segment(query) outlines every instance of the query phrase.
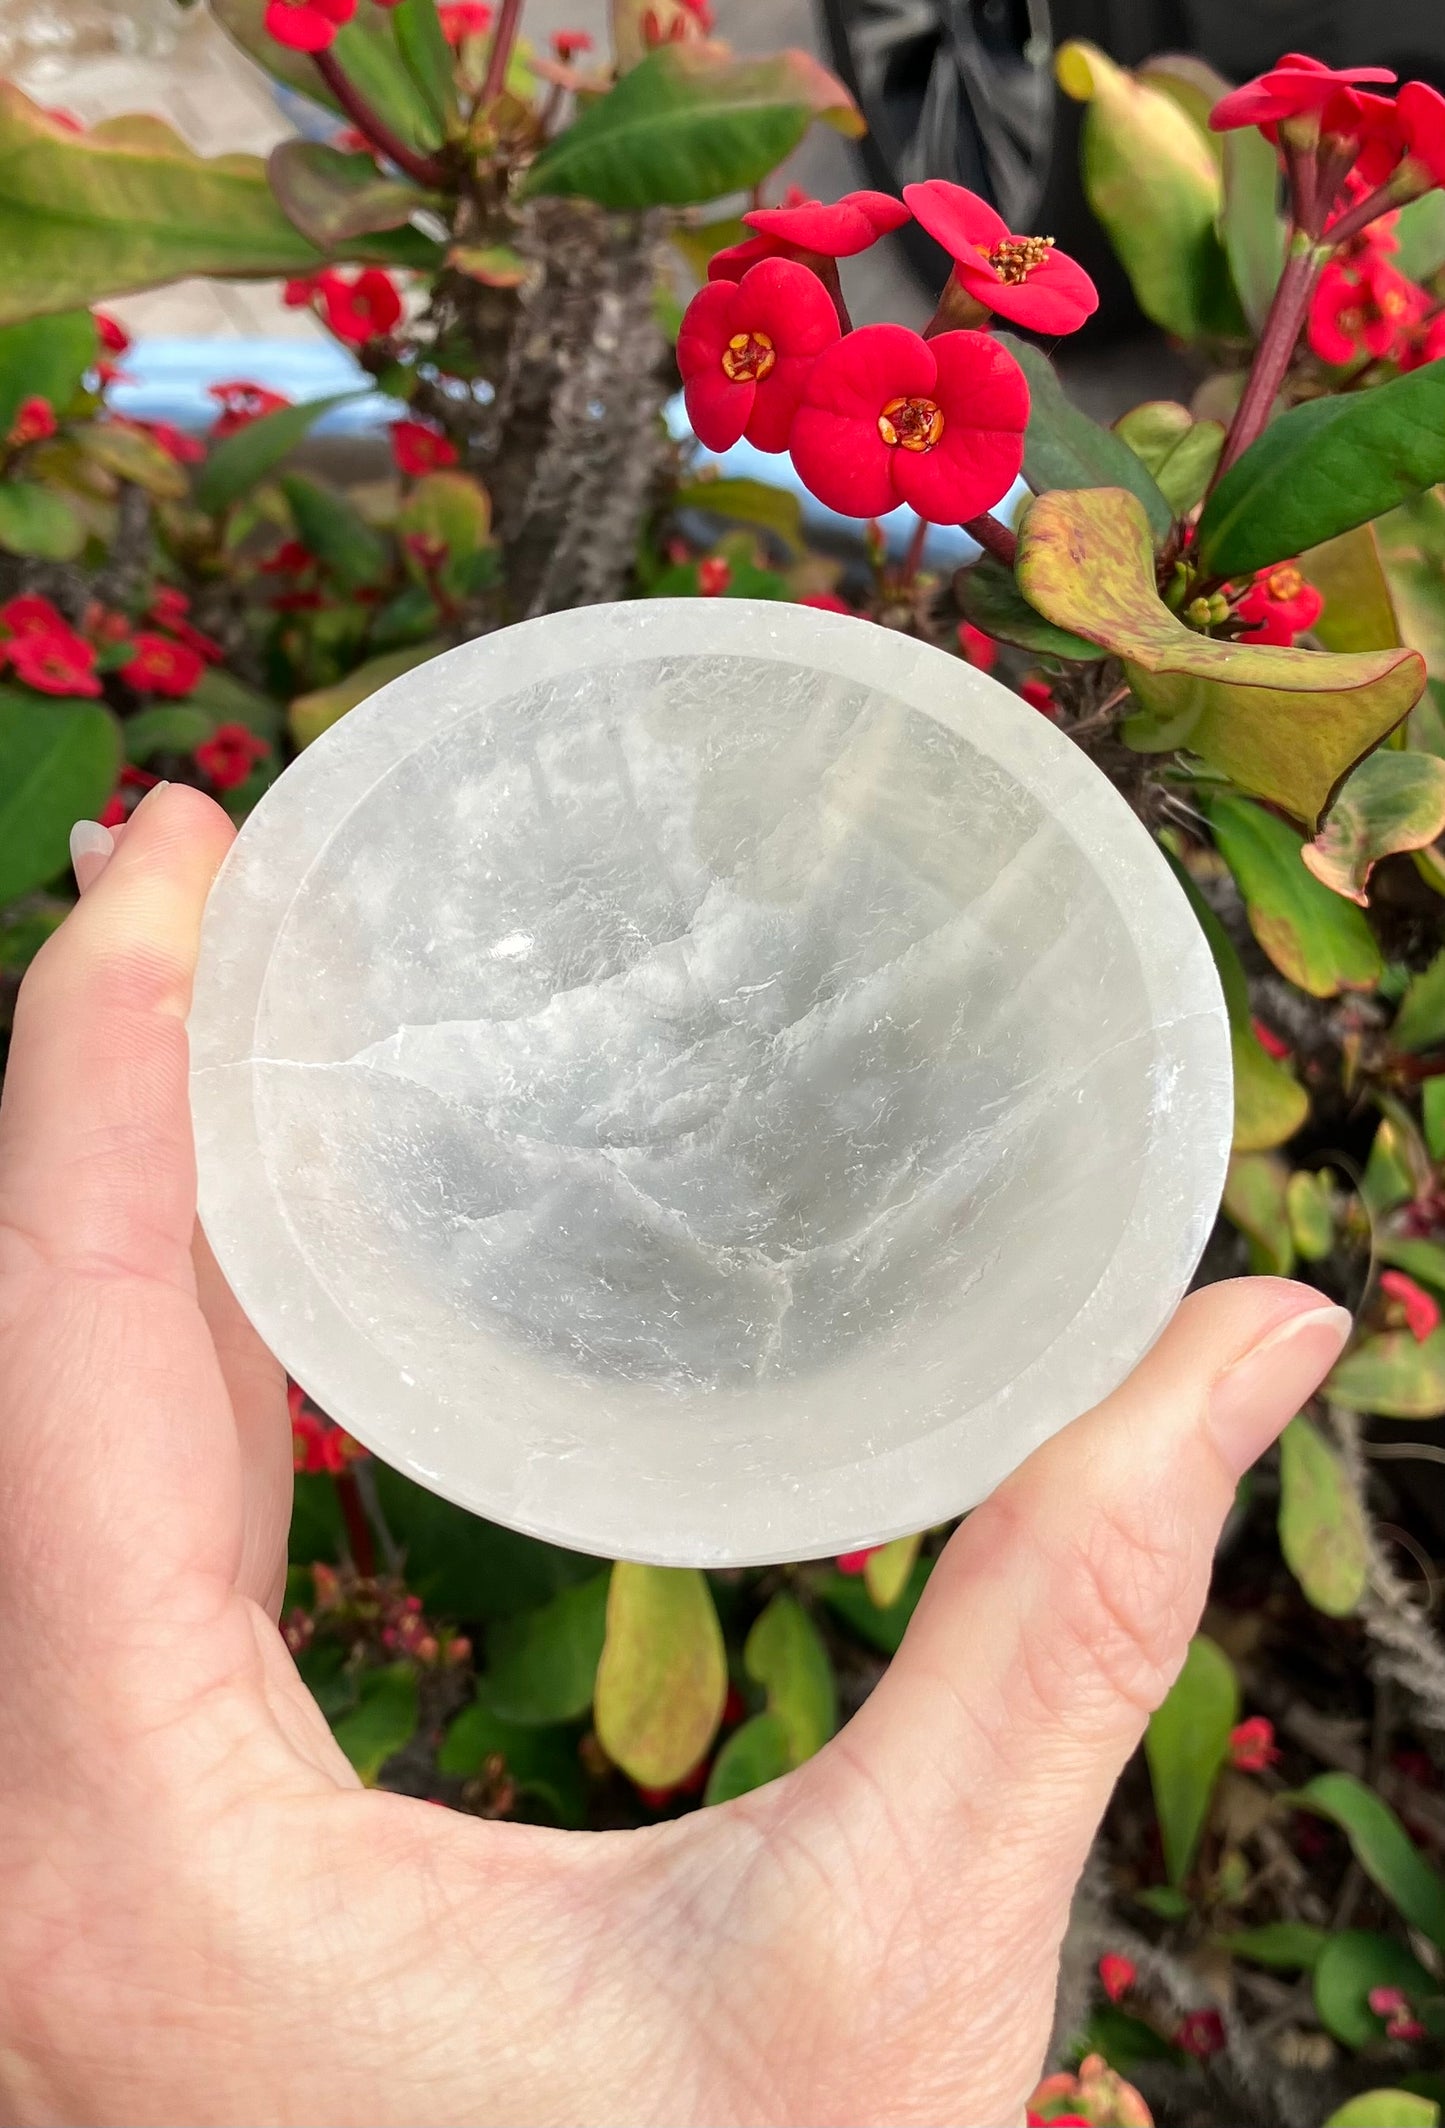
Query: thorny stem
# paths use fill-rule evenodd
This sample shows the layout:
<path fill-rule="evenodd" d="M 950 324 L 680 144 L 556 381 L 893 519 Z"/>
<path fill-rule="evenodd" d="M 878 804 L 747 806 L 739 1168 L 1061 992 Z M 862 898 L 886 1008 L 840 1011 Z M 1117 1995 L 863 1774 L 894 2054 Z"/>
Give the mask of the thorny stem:
<path fill-rule="evenodd" d="M 962 529 L 993 557 L 1012 571 L 1017 553 L 1017 539 L 1012 530 L 986 511 L 978 516 L 962 522 Z"/>
<path fill-rule="evenodd" d="M 365 1578 L 372 1578 L 377 1570 L 374 1537 L 355 1475 L 350 1469 L 334 1473 L 334 1484 L 346 1528 L 348 1547 L 357 1573 Z"/>
<path fill-rule="evenodd" d="M 434 189 L 445 181 L 444 167 L 434 159 L 417 153 L 398 138 L 359 93 L 329 50 L 321 50 L 312 55 L 319 73 L 336 101 L 358 129 L 384 156 L 420 184 Z"/>
<path fill-rule="evenodd" d="M 480 97 L 482 108 L 490 106 L 501 93 L 505 83 L 507 70 L 516 40 L 524 0 L 502 0 L 502 6 L 490 49 L 487 70 Z"/>

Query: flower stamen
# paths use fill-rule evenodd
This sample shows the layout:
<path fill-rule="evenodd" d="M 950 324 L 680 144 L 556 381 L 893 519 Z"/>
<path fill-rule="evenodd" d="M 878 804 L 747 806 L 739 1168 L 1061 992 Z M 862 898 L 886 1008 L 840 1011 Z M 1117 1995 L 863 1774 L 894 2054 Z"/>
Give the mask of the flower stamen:
<path fill-rule="evenodd" d="M 767 377 L 776 364 L 777 357 L 773 342 L 767 334 L 752 329 L 734 334 L 723 349 L 720 363 L 729 380 L 760 382 Z"/>
<path fill-rule="evenodd" d="M 1011 285 L 1024 282 L 1032 271 L 1046 261 L 1054 245 L 1053 237 L 1025 236 L 1007 236 L 990 249 L 982 249 L 982 256 L 993 267 L 1001 282 Z"/>
<path fill-rule="evenodd" d="M 916 396 L 900 396 L 888 402 L 878 416 L 878 431 L 884 442 L 915 452 L 927 452 L 939 441 L 945 426 L 943 411 L 933 399 Z"/>

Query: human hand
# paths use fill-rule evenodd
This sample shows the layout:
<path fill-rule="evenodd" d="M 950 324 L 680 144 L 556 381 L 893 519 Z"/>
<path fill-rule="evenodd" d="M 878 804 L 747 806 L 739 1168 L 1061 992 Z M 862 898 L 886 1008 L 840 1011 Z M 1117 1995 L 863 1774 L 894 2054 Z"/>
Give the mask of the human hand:
<path fill-rule="evenodd" d="M 0 2113 L 14 2122 L 301 2123 L 1016 2123 L 1041 2068 L 1069 1898 L 1115 1778 L 1177 1670 L 1204 1599 L 1215 1540 L 1239 1475 L 1317 1386 L 1349 1327 L 1313 1290 L 1258 1278 L 1197 1293 L 1125 1386 L 1030 1458 L 949 1543 L 892 1668 L 846 1730 L 798 1772 L 732 1803 L 639 1831 L 586 1835 L 476 1819 L 358 1786 L 275 1628 L 284 1572 L 292 1457 L 282 1372 L 253 1337 L 197 1235 L 184 1025 L 203 899 L 232 831 L 210 800 L 178 786 L 151 793 L 22 987 L 0 1126 Z"/>

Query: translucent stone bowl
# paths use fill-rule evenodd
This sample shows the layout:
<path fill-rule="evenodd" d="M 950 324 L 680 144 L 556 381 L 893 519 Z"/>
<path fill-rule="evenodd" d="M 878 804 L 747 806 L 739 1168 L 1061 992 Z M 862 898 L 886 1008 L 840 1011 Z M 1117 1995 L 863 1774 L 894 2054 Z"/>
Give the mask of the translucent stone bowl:
<path fill-rule="evenodd" d="M 477 1513 L 582 1550 L 672 1564 L 745 1564 L 834 1553 L 926 1527 L 977 1502 L 1038 1443 L 1114 1387 L 1154 1340 L 1189 1281 L 1221 1195 L 1232 1113 L 1227 1023 L 1207 946 L 1161 855 L 1113 787 L 1049 721 L 964 663 L 870 624 L 793 605 L 710 599 L 571 610 L 468 644 L 381 689 L 288 768 L 248 821 L 211 894 L 191 1028 L 202 1220 L 224 1270 L 256 1328 L 321 1407 L 389 1462 Z"/>

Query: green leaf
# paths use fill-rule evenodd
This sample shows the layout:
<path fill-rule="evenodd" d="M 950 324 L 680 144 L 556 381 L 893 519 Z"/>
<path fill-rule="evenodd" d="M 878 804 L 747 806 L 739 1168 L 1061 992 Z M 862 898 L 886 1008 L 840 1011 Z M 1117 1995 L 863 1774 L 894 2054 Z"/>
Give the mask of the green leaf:
<path fill-rule="evenodd" d="M 503 244 L 481 245 L 454 245 L 446 253 L 446 265 L 486 286 L 496 288 L 512 288 L 521 286 L 531 270 L 525 258 L 511 247 Z"/>
<path fill-rule="evenodd" d="M 1445 830 L 1445 760 L 1423 753 L 1380 749 L 1366 758 L 1345 782 L 1318 836 L 1300 853 L 1312 874 L 1334 892 L 1364 906 L 1368 900 L 1366 887 L 1375 863 L 1387 855 L 1426 847 Z"/>
<path fill-rule="evenodd" d="M 799 143 L 813 118 L 821 116 L 848 134 L 863 130 L 854 103 L 842 86 L 809 55 L 792 49 L 764 58 L 736 57 L 718 44 L 690 42 L 664 45 L 647 56 L 542 149 L 523 183 L 523 194 L 576 194 L 618 211 L 700 203 L 755 186 Z"/>
<path fill-rule="evenodd" d="M 1345 1832 L 1353 1853 L 1366 1874 L 1394 1905 L 1406 1922 L 1439 1945 L 1445 1945 L 1445 1881 L 1425 1859 L 1389 1806 L 1367 1785 L 1344 1772 L 1326 1772 L 1284 1798 L 1287 1803 L 1330 1819 Z"/>
<path fill-rule="evenodd" d="M 1365 917 L 1305 867 L 1301 837 L 1279 818 L 1247 800 L 1219 795 L 1206 807 L 1214 838 L 1241 891 L 1252 932 L 1274 965 L 1293 983 L 1315 997 L 1332 997 L 1347 989 L 1371 989 L 1383 972 L 1383 959 Z M 1355 775 L 1371 767 L 1368 760 Z"/>
<path fill-rule="evenodd" d="M 88 423 L 74 432 L 74 443 L 84 455 L 119 480 L 129 481 L 161 500 L 180 500 L 189 494 L 189 480 L 185 470 L 144 431 L 109 422 Z"/>
<path fill-rule="evenodd" d="M 1381 1262 L 1403 1270 L 1412 1277 L 1445 1293 L 1445 1245 L 1427 1240 L 1383 1235 L 1376 1238 L 1376 1255 Z M 1445 1078 L 1427 1082 L 1427 1088 L 1438 1086 L 1445 1089 Z M 1441 1156 L 1433 1143 L 1430 1149 L 1437 1159 Z"/>
<path fill-rule="evenodd" d="M 1157 545 L 1167 537 L 1172 524 L 1172 511 L 1152 474 L 1121 435 L 1094 422 L 1069 400 L 1048 357 L 1035 347 L 1001 331 L 993 336 L 1022 366 L 1030 390 L 1030 407 L 1023 470 L 1028 485 L 1039 495 L 1051 490 L 1123 488 L 1138 499 Z"/>
<path fill-rule="evenodd" d="M 1445 681 L 1445 494 L 1437 487 L 1407 500 L 1371 527 L 1398 620 L 1401 639 L 1423 652 L 1432 676 Z"/>
<path fill-rule="evenodd" d="M 399 52 L 415 84 L 425 98 L 435 120 L 445 130 L 458 116 L 455 76 L 455 60 L 440 23 L 435 0 L 402 0 L 391 11 L 391 26 Z"/>
<path fill-rule="evenodd" d="M 288 1544 L 288 1558 L 293 1562 L 309 1565 L 318 1559 L 332 1564 L 340 1558 L 345 1547 L 344 1523 L 335 1486 L 330 1475 L 297 1472 L 294 1477 L 292 1514 Z"/>
<path fill-rule="evenodd" d="M 269 189 L 262 159 L 244 153 L 202 158 L 158 119 L 127 119 L 79 136 L 55 121 L 11 83 L 0 84 L 0 323 L 61 311 L 194 275 L 260 277 L 306 273 L 321 263 L 321 255 L 288 221 Z"/>
<path fill-rule="evenodd" d="M 1388 649 L 1404 642 L 1374 527 L 1364 524 L 1306 551 L 1299 559 L 1300 573 L 1320 592 L 1325 604 L 1311 631 L 1325 650 L 1341 653 Z"/>
<path fill-rule="evenodd" d="M 1188 408 L 1174 401 L 1151 401 L 1136 407 L 1115 422 L 1113 431 L 1127 443 L 1154 478 L 1175 516 L 1186 515 L 1202 498 L 1221 453 L 1225 432 L 1222 423 L 1210 420 L 1196 421 Z"/>
<path fill-rule="evenodd" d="M 1214 1947 L 1248 1962 L 1276 1970 L 1308 1971 L 1313 1969 L 1330 1938 L 1325 1929 L 1304 1923 L 1285 1921 L 1220 1935 L 1213 1939 Z"/>
<path fill-rule="evenodd" d="M 1429 1419 L 1445 1414 L 1445 1327 L 1440 1327 L 1419 1343 L 1408 1330 L 1388 1331 L 1365 1337 L 1342 1357 L 1326 1381 L 1324 1394 L 1347 1409 L 1400 1419 Z"/>
<path fill-rule="evenodd" d="M 1163 52 L 1151 56 L 1133 70 L 1137 81 L 1170 97 L 1185 113 L 1222 173 L 1224 137 L 1209 131 L 1208 118 L 1213 106 L 1233 85 L 1198 55 L 1185 52 Z"/>
<path fill-rule="evenodd" d="M 1082 129 L 1082 175 L 1088 201 L 1105 228 L 1145 314 L 1170 333 L 1190 341 L 1227 328 L 1239 320 L 1217 226 L 1223 204 L 1219 165 L 1194 124 L 1172 97 L 1129 76 L 1093 45 L 1070 39 L 1058 52 L 1055 71 L 1064 93 L 1088 105 Z"/>
<path fill-rule="evenodd" d="M 126 757 L 129 762 L 144 764 L 160 751 L 188 755 L 215 730 L 215 719 L 204 710 L 184 701 L 171 704 L 154 704 L 125 719 L 122 730 Z"/>
<path fill-rule="evenodd" d="M 1437 2128 L 1441 2118 L 1440 2107 L 1431 2099 L 1403 2090 L 1382 2087 L 1358 2094 L 1333 2112 L 1324 2123 L 1324 2128 Z"/>
<path fill-rule="evenodd" d="M 1397 214 L 1392 233 L 1398 246 L 1390 264 L 1410 279 L 1420 282 L 1428 280 L 1445 265 L 1445 195 L 1433 190 L 1403 205 Z"/>
<path fill-rule="evenodd" d="M 291 510 L 299 539 L 346 591 L 355 591 L 380 580 L 388 567 L 388 549 L 384 540 L 337 489 L 298 473 L 282 474 L 279 484 Z"/>
<path fill-rule="evenodd" d="M 1290 1231 L 1299 1256 L 1309 1262 L 1323 1261 L 1331 1252 L 1336 1237 L 1331 1186 L 1326 1172 L 1298 1169 L 1290 1174 L 1285 1194 Z"/>
<path fill-rule="evenodd" d="M 1198 523 L 1198 564 L 1208 576 L 1242 577 L 1374 519 L 1445 477 L 1445 377 L 1438 364 L 1429 364 L 1367 392 L 1320 397 L 1280 415 L 1219 481 Z"/>
<path fill-rule="evenodd" d="M 707 1580 L 701 1572 L 620 1561 L 613 1567 L 606 1611 L 606 1638 L 597 1675 L 594 1716 L 598 1738 L 609 1757 L 640 1785 L 665 1788 L 684 1778 L 702 1759 L 718 1730 L 727 1691 L 727 1662 L 722 1633 Z"/>
<path fill-rule="evenodd" d="M 492 517 L 490 497 L 481 483 L 468 473 L 444 469 L 424 476 L 416 482 L 397 515 L 397 536 L 419 535 L 441 543 L 447 556 L 441 572 L 443 587 L 457 597 L 466 595 L 474 559 L 488 550 Z M 410 557 L 409 564 L 422 579 L 420 563 Z"/>
<path fill-rule="evenodd" d="M 768 1711 L 776 1715 L 784 1726 L 791 1765 L 799 1765 L 827 1742 L 837 1727 L 837 1697 L 831 1662 L 815 1626 L 795 1597 L 780 1591 L 755 1621 L 744 1646 L 744 1663 L 748 1674 L 766 1691 Z"/>
<path fill-rule="evenodd" d="M 283 718 L 281 704 L 221 668 L 209 666 L 186 699 L 186 705 L 204 710 L 217 723 L 238 722 L 272 743 L 280 736 Z"/>
<path fill-rule="evenodd" d="M 540 1797 L 564 1827 L 581 1827 L 586 1817 L 586 1788 L 574 1731 L 509 1723 L 481 1699 L 466 1707 L 449 1726 L 438 1751 L 438 1770 L 452 1777 L 471 1778 L 495 1759 L 520 1793 Z"/>
<path fill-rule="evenodd" d="M 50 901 L 38 907 L 30 906 L 22 912 L 0 910 L 0 970 L 14 977 L 22 974 L 41 947 L 59 926 L 69 911 L 69 903 Z"/>
<path fill-rule="evenodd" d="M 367 1787 L 375 1785 L 386 1763 L 413 1738 L 418 1720 L 418 1688 L 416 1672 L 410 1664 L 399 1663 L 363 1672 L 360 1682 L 360 1701 L 354 1710 L 342 1716 L 332 1727 L 335 1739 Z"/>
<path fill-rule="evenodd" d="M 22 320 L 0 328 L 0 438 L 9 434 L 22 403 L 34 395 L 44 399 L 58 416 L 64 414 L 80 385 L 84 374 L 96 362 L 98 346 L 95 324 L 88 311 L 82 309 Z"/>
<path fill-rule="evenodd" d="M 55 490 L 33 482 L 10 479 L 0 485 L 0 547 L 31 558 L 55 561 L 70 560 L 82 550 L 86 536 L 84 523 L 71 504 Z"/>
<path fill-rule="evenodd" d="M 1368 2006 L 1368 1995 L 1377 1987 L 1399 1987 L 1413 2002 L 1437 1992 L 1437 1985 L 1405 1945 L 1394 1938 L 1370 1932 L 1349 1930 L 1331 1935 L 1313 1970 L 1313 1995 L 1318 2020 L 1333 2037 L 1352 2048 L 1364 2048 L 1378 2043 L 1384 2035 L 1384 2020 Z"/>
<path fill-rule="evenodd" d="M 1431 1158 L 1438 1163 L 1445 1160 L 1445 1077 L 1437 1075 L 1426 1080 L 1421 1089 L 1422 1125 L 1424 1138 Z M 1442 1261 L 1445 1261 L 1445 1251 L 1441 1251 Z"/>
<path fill-rule="evenodd" d="M 1257 336 L 1263 326 L 1285 261 L 1287 234 L 1279 203 L 1280 184 L 1278 151 L 1256 127 L 1243 127 L 1223 135 L 1223 202 L 1220 231 L 1233 283 L 1247 321 Z"/>
<path fill-rule="evenodd" d="M 1185 868 L 1167 847 L 1163 852 L 1188 899 L 1212 951 L 1225 1000 L 1230 1030 L 1235 1109 L 1233 1146 L 1236 1153 L 1265 1151 L 1284 1143 L 1303 1123 L 1309 1111 L 1309 1095 L 1286 1064 L 1270 1056 L 1254 1033 L 1247 977 L 1231 937 Z"/>
<path fill-rule="evenodd" d="M 597 1578 L 597 1561 L 478 1518 L 417 1484 L 379 1461 L 373 1467 L 373 1477 L 385 1521 L 404 1551 L 407 1585 L 423 1598 L 429 1613 L 463 1621 L 490 1621 L 535 1611 L 561 1590 Z"/>
<path fill-rule="evenodd" d="M 1120 656 L 1143 714 L 1125 726 L 1128 743 L 1150 751 L 1186 746 L 1251 793 L 1270 800 L 1314 828 L 1341 780 L 1406 714 L 1424 685 L 1424 663 L 1415 652 L 1395 651 L 1336 657 L 1289 648 L 1218 641 L 1192 632 L 1157 597 L 1147 518 L 1135 496 L 1117 488 L 1041 495 L 1026 511 L 1020 535 L 1016 575 L 1026 598 L 1049 618 Z"/>
<path fill-rule="evenodd" d="M 541 1608 L 494 1622 L 487 1632 L 487 1669 L 479 1685 L 479 1696 L 505 1720 L 523 1724 L 552 1724 L 579 1719 L 592 1703 L 604 1638 L 609 1580 L 604 1571 L 577 1585 L 563 1588 Z"/>
<path fill-rule="evenodd" d="M 289 724 L 296 746 L 304 749 L 340 718 L 389 682 L 438 654 L 444 645 L 436 640 L 405 646 L 371 658 L 335 684 L 296 697 L 289 708 Z"/>
<path fill-rule="evenodd" d="M 1084 662 L 1097 662 L 1101 655 L 1097 646 L 1056 626 L 1041 615 L 1024 599 L 1012 571 L 986 554 L 975 563 L 958 572 L 954 579 L 955 594 L 968 619 L 987 634 L 1044 656 Z"/>
<path fill-rule="evenodd" d="M 76 820 L 95 817 L 113 791 L 122 759 L 118 721 L 100 703 L 65 697 L 51 699 L 0 685 L 0 906 L 62 874 L 69 862 L 69 832 Z"/>
<path fill-rule="evenodd" d="M 887 1610 L 900 1600 L 906 1592 L 921 1547 L 922 1533 L 894 1540 L 872 1552 L 865 1564 L 863 1578 L 870 1598 L 880 1610 Z"/>
<path fill-rule="evenodd" d="M 1412 1116 L 1394 1096 L 1380 1090 L 1376 1097 L 1385 1112 L 1373 1139 L 1359 1193 L 1368 1211 L 1377 1219 L 1425 1192 L 1432 1180 L 1430 1160 Z"/>
<path fill-rule="evenodd" d="M 727 1802 L 786 1774 L 791 1766 L 787 1729 L 781 1719 L 773 1713 L 760 1713 L 743 1722 L 723 1744 L 711 1768 L 703 1800 L 709 1805 Z"/>
<path fill-rule="evenodd" d="M 895 1655 L 934 1565 L 931 1557 L 917 1560 L 902 1597 L 886 1611 L 874 1604 L 860 1576 L 845 1576 L 833 1571 L 819 1583 L 817 1593 L 832 1612 L 862 1640 L 885 1655 Z"/>
<path fill-rule="evenodd" d="M 1146 1887 L 1135 1894 L 1135 1903 L 1147 1911 L 1166 1921 L 1181 1921 L 1190 1918 L 1194 1911 L 1194 1902 L 1182 1891 L 1170 1885 Z"/>
<path fill-rule="evenodd" d="M 267 160 L 267 175 L 273 194 L 291 221 L 319 250 L 329 252 L 357 235 L 406 226 L 418 209 L 437 205 L 437 197 L 404 180 L 385 175 L 368 153 L 349 154 L 317 142 L 292 139 L 277 144 Z"/>
<path fill-rule="evenodd" d="M 737 215 L 700 222 L 690 221 L 669 231 L 670 241 L 686 261 L 697 282 L 706 281 L 708 265 L 718 252 L 745 241 L 755 233 Z"/>
<path fill-rule="evenodd" d="M 277 468 L 325 411 L 360 395 L 350 391 L 277 409 L 249 423 L 212 446 L 198 475 L 194 493 L 197 507 L 214 515 L 227 508 Z"/>
<path fill-rule="evenodd" d="M 443 144 L 443 125 L 429 98 L 403 59 L 390 9 L 364 7 L 336 33 L 331 49 L 335 60 L 369 108 L 377 113 L 405 145 L 429 152 Z"/>
<path fill-rule="evenodd" d="M 1281 1436 L 1278 1526 L 1282 1554 L 1313 1607 L 1330 1617 L 1346 1617 L 1356 1608 L 1365 1590 L 1368 1570 L 1368 1540 L 1363 1513 L 1338 1453 L 1305 1417 L 1295 1417 Z"/>
<path fill-rule="evenodd" d="M 773 535 L 795 555 L 804 551 L 801 500 L 796 494 L 762 481 L 739 476 L 689 482 L 677 490 L 672 502 L 677 510 L 693 509 L 759 528 Z"/>
<path fill-rule="evenodd" d="M 1391 1030 L 1391 1040 L 1397 1048 L 1412 1051 L 1428 1050 L 1445 1042 L 1445 950 L 1423 970 L 1412 977 L 1403 997 Z"/>
<path fill-rule="evenodd" d="M 1227 1755 L 1229 1734 L 1238 1719 L 1239 1697 L 1235 1672 L 1224 1652 L 1202 1633 L 1193 1639 L 1178 1679 L 1147 1725 L 1145 1748 L 1170 1883 L 1179 1886 L 1187 1876 L 1203 1830 L 1218 1776 Z"/>
<path fill-rule="evenodd" d="M 1251 1270 L 1257 1274 L 1287 1276 L 1294 1263 L 1293 1235 L 1287 1208 L 1288 1169 L 1284 1162 L 1265 1152 L 1236 1152 L 1231 1159 L 1222 1200 L 1223 1211 L 1250 1242 Z"/>

